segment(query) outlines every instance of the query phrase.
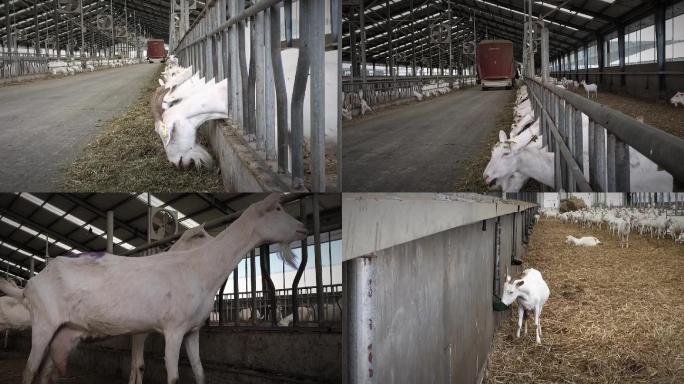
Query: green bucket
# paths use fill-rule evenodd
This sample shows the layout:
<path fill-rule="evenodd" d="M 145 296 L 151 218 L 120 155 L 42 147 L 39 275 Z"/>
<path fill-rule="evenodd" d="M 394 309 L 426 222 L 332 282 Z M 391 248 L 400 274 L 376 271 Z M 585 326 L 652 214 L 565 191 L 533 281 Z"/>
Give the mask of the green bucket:
<path fill-rule="evenodd" d="M 497 295 L 493 295 L 493 310 L 497 312 L 501 312 L 506 311 L 510 309 L 509 306 L 505 305 Z"/>

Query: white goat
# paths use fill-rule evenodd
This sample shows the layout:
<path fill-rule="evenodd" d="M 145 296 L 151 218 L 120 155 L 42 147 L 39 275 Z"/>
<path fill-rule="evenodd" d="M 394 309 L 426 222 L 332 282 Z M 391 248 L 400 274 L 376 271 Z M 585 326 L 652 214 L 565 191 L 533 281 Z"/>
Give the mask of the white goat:
<path fill-rule="evenodd" d="M 505 132 L 500 131 L 499 137 L 500 142 L 495 145 L 493 149 L 491 158 L 483 174 L 486 183 L 491 186 L 499 183 L 503 180 L 507 180 L 517 172 L 527 177 L 530 177 L 552 188 L 554 187 L 553 153 L 547 152 L 541 147 L 541 139 L 537 136 L 532 135 L 529 140 L 520 136 L 509 140 Z"/>
<path fill-rule="evenodd" d="M 89 335 L 101 337 L 157 331 L 164 335 L 167 382 L 173 384 L 178 382 L 178 360 L 181 344 L 185 344 L 187 354 L 197 383 L 204 383 L 204 375 L 199 356 L 199 330 L 212 309 L 215 294 L 225 279 L 250 249 L 265 243 L 282 243 L 282 258 L 294 266 L 294 257 L 287 244 L 306 237 L 306 228 L 282 209 L 278 194 L 273 194 L 251 206 L 239 218 L 215 238 L 197 248 L 187 251 L 172 251 L 141 258 L 131 258 L 102 253 L 87 253 L 75 258 L 60 257 L 51 262 L 41 273 L 29 281 L 22 293 L 32 312 L 32 347 L 23 378 L 23 384 L 32 384 L 47 349 L 56 332 L 76 329 Z M 113 282 L 121 282 L 117 287 L 112 287 Z"/>
<path fill-rule="evenodd" d="M 677 92 L 670 100 L 670 101 L 675 107 L 679 107 L 677 106 L 680 105 L 684 106 L 684 92 Z"/>
<path fill-rule="evenodd" d="M 188 167 L 192 162 L 198 168 L 204 165 L 213 167 L 213 159 L 207 150 L 196 140 L 197 130 L 202 123 L 211 120 L 228 118 L 227 99 L 227 79 L 215 85 L 207 85 L 199 92 L 178 102 L 164 112 L 162 106 L 165 90 L 160 87 L 154 93 L 151 104 L 152 114 L 155 120 L 155 131 L 159 134 L 169 161 L 179 167 Z"/>
<path fill-rule="evenodd" d="M 8 329 L 18 330 L 22 330 L 30 328 L 31 324 L 30 314 L 28 310 L 21 301 L 16 298 L 7 296 L 0 297 L 0 331 Z"/>
<path fill-rule="evenodd" d="M 299 321 L 315 321 L 315 313 L 313 307 L 307 306 L 299 306 L 297 311 L 298 315 Z M 280 326 L 286 327 L 291 325 L 293 321 L 293 315 L 292 313 L 280 320 L 278 324 Z"/>
<path fill-rule="evenodd" d="M 80 341 L 89 335 L 77 330 L 67 330 L 58 333 L 50 345 L 50 357 L 42 369 L 41 380 L 46 381 L 50 377 L 53 381 L 59 375 L 66 376 L 67 372 L 66 364 L 70 353 Z M 129 384 L 142 384 L 144 373 L 144 344 L 148 334 L 143 333 L 132 336 L 131 370 Z M 204 224 L 184 231 L 180 238 L 173 245 L 168 251 L 181 251 L 193 249 L 203 245 L 213 238 L 204 230 Z M 30 314 L 24 305 L 15 298 L 3 297 L 0 300 L 15 300 L 21 306 L 14 309 L 16 315 L 13 321 L 12 329 L 25 329 L 31 326 Z M 0 290 L 14 293 L 18 296 L 24 296 L 20 288 L 10 282 L 0 281 Z M 3 306 L 0 301 L 0 330 L 2 330 Z M 20 310 L 25 311 L 25 316 Z M 58 371 L 54 372 L 55 367 Z"/>
<path fill-rule="evenodd" d="M 362 116 L 369 112 L 372 112 L 373 110 L 363 98 L 364 94 L 362 90 L 361 89 L 358 93 L 361 103 L 361 114 Z"/>
<path fill-rule="evenodd" d="M 520 331 L 528 312 L 534 311 L 534 319 L 536 327 L 536 342 L 541 345 L 541 337 L 542 333 L 540 319 L 542 309 L 549 297 L 550 291 L 540 272 L 532 268 L 524 270 L 521 278 L 511 282 L 511 275 L 507 276 L 501 301 L 509 307 L 513 301 L 517 301 L 519 317 L 518 324 L 517 337 L 520 338 Z M 525 322 L 525 333 L 527 333 L 527 325 Z"/>
<path fill-rule="evenodd" d="M 629 248 L 629 236 L 631 229 L 631 224 L 627 221 L 623 219 L 618 219 L 616 224 L 617 226 L 617 231 L 620 241 L 621 248 L 624 247 Z"/>
<path fill-rule="evenodd" d="M 577 246 L 584 246 L 591 247 L 596 246 L 600 244 L 603 244 L 595 237 L 586 237 L 576 238 L 571 235 L 567 235 L 569 236 L 566 236 L 566 242 L 567 244 L 571 244 Z"/>
<path fill-rule="evenodd" d="M 511 283 L 511 275 L 506 276 L 506 282 L 504 285 L 504 291 L 500 301 L 507 305 L 511 305 L 514 301 L 518 301 L 518 332 L 516 336 L 520 338 L 520 330 L 526 317 L 528 312 L 534 311 L 534 323 L 537 327 L 537 343 L 541 345 L 541 324 L 540 320 L 542 309 L 549 298 L 550 292 L 548 286 L 542 277 L 541 273 L 535 269 L 530 268 L 523 271 L 522 276 Z M 527 334 L 527 323 L 525 323 L 525 334 Z"/>
<path fill-rule="evenodd" d="M 598 97 L 598 85 L 596 84 L 587 84 L 585 80 L 581 80 L 583 81 L 580 83 L 584 88 L 587 93 L 587 98 L 591 98 L 591 93 L 594 93 L 596 98 Z"/>

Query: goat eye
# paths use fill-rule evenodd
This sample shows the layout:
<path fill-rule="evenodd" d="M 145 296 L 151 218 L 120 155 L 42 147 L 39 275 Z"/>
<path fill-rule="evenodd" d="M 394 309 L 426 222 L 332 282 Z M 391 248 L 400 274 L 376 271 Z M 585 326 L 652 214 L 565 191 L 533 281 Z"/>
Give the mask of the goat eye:
<path fill-rule="evenodd" d="M 279 211 L 281 210 L 281 207 L 279 207 L 275 208 Z"/>

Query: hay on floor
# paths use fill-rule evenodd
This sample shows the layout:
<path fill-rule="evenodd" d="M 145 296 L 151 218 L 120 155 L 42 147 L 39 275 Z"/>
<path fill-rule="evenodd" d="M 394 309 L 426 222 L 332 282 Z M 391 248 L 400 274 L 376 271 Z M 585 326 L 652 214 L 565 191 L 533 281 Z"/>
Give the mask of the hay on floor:
<path fill-rule="evenodd" d="M 205 168 L 180 170 L 169 163 L 158 135 L 154 130 L 154 121 L 150 112 L 149 103 L 151 94 L 158 85 L 159 72 L 142 89 L 138 98 L 132 105 L 128 111 L 111 121 L 100 135 L 92 142 L 66 171 L 59 187 L 60 190 L 72 192 L 126 192 L 137 191 L 160 192 L 208 191 L 215 192 L 224 191 L 222 181 L 217 169 L 209 170 Z"/>
<path fill-rule="evenodd" d="M 529 334 L 516 340 L 517 320 L 517 308 L 512 312 L 516 315 L 504 322 L 495 336 L 486 377 L 486 383 L 684 383 L 684 247 L 675 244 L 671 238 L 658 240 L 636 234 L 630 236 L 629 249 L 621 249 L 618 240 L 605 229 L 585 229 L 577 225 L 561 224 L 556 221 L 542 221 L 535 227 L 524 266 L 540 270 L 551 290 L 551 295 L 542 313 L 542 346 L 535 345 L 533 322 L 528 323 Z M 598 237 L 604 244 L 597 247 L 575 247 L 564 243 L 566 235 Z"/>

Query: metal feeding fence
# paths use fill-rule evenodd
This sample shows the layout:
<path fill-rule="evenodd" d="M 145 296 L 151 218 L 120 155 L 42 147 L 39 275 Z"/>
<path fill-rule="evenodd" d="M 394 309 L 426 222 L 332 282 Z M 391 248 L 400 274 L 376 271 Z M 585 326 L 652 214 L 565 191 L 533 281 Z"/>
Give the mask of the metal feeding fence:
<path fill-rule="evenodd" d="M 230 325 L 237 326 L 260 325 L 275 325 L 280 323 L 282 319 L 287 319 L 290 314 L 293 319 L 295 311 L 291 299 L 293 290 L 289 288 L 272 291 L 240 292 L 221 295 L 224 301 L 220 301 L 218 294 L 215 299 L 214 309 L 210 317 L 210 325 Z M 342 284 L 323 285 L 323 303 L 322 320 L 318 319 L 316 287 L 305 287 L 297 288 L 298 303 L 297 310 L 299 317 L 297 325 L 312 325 L 328 323 L 340 323 L 342 311 Z M 276 300 L 276 316 L 272 315 L 271 299 L 274 295 Z M 252 316 L 252 307 L 257 309 L 256 316 Z M 302 314 L 308 314 L 312 314 L 302 319 Z M 287 322 L 281 326 L 286 326 L 291 322 Z M 244 312 L 245 308 L 250 311 Z"/>
<path fill-rule="evenodd" d="M 291 100 L 288 101 L 282 54 L 282 40 L 288 47 L 293 47 L 293 0 L 260 0 L 245 8 L 246 0 L 210 0 L 192 26 L 187 27 L 187 2 L 181 1 L 180 31 L 176 32 L 175 7 L 172 2 L 170 46 L 182 66 L 192 66 L 208 79 L 215 78 L 217 82 L 227 79 L 230 121 L 247 142 L 253 144 L 259 155 L 281 174 L 291 173 L 292 189 L 299 190 L 304 188 L 305 161 L 304 140 L 304 104 L 307 87 L 310 78 L 311 143 L 310 147 L 312 190 L 326 191 L 325 128 L 325 42 L 325 1 L 297 1 L 299 13 L 298 61 Z M 331 0 L 332 41 L 337 41 L 339 33 L 338 19 L 341 6 L 340 0 Z M 281 8 L 284 8 L 284 39 L 281 33 Z M 247 37 L 249 41 L 250 59 L 247 63 Z M 292 125 L 288 133 L 288 121 Z"/>
<path fill-rule="evenodd" d="M 414 98 L 414 92 L 420 92 L 428 87 L 433 91 L 437 91 L 440 87 L 445 89 L 454 86 L 462 87 L 475 84 L 475 77 L 463 76 L 401 76 L 397 77 L 389 77 L 345 78 L 342 83 L 343 97 L 343 106 L 349 110 L 361 110 L 361 97 L 371 107 L 375 107 L 396 101 Z M 434 85 L 434 89 L 429 86 Z"/>
<path fill-rule="evenodd" d="M 543 137 L 543 145 L 554 153 L 554 162 L 555 190 L 573 191 L 619 191 L 623 192 L 632 190 L 630 180 L 630 148 L 634 149 L 671 175 L 674 181 L 673 189 L 680 189 L 684 183 L 684 164 L 681 160 L 681 155 L 684 151 L 684 140 L 636 120 L 624 114 L 571 92 L 527 76 L 526 81 L 529 91 L 529 97 L 533 107 L 535 118 L 541 118 L 541 130 Z M 583 114 L 588 117 L 588 148 L 584 148 Z"/>
<path fill-rule="evenodd" d="M 19 53 L 9 51 L 11 52 L 0 52 L 0 78 L 12 80 L 12 78 L 16 78 L 20 77 L 40 74 L 48 72 L 48 62 L 49 60 L 47 56 L 24 53 Z"/>

